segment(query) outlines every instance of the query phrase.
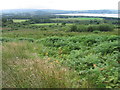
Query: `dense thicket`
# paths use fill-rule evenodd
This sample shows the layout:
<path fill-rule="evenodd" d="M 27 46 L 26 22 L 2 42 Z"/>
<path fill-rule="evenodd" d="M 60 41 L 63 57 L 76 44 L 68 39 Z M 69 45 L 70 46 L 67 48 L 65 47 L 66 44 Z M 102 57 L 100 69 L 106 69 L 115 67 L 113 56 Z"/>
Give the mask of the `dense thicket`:
<path fill-rule="evenodd" d="M 71 26 L 69 31 L 74 32 L 87 32 L 100 31 L 112 31 L 114 29 L 113 25 L 107 24 L 100 24 L 98 25 L 73 25 Z"/>

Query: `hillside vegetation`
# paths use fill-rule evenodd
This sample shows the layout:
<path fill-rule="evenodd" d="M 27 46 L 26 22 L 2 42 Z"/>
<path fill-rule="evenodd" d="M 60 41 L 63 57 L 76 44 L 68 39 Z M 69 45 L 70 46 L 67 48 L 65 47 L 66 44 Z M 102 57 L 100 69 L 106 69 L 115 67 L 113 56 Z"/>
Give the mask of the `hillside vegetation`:
<path fill-rule="evenodd" d="M 18 19 L 22 21 L 15 21 L 16 17 L 9 19 L 3 16 L 2 23 L 3 23 L 2 30 L 2 37 L 0 38 L 2 50 L 2 75 L 3 73 L 2 81 L 3 79 L 2 86 L 4 88 L 113 88 L 120 88 L 119 83 L 120 85 L 120 78 L 119 74 L 120 70 L 119 64 L 120 66 L 119 56 L 120 52 L 119 51 L 120 47 L 118 41 L 120 38 L 118 35 L 118 31 L 119 29 L 117 19 L 108 18 L 94 19 L 89 17 L 83 21 L 83 17 L 79 17 L 80 19 L 79 21 L 77 17 L 75 17 L 74 21 L 65 16 L 60 17 L 61 21 L 57 20 L 55 16 L 43 16 L 41 17 L 30 18 L 25 21 L 20 18 Z"/>

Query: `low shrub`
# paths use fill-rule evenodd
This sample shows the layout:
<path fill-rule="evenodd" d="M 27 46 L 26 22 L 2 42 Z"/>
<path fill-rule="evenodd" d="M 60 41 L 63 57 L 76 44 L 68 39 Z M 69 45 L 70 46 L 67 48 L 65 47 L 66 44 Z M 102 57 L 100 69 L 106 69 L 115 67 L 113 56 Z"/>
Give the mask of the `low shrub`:
<path fill-rule="evenodd" d="M 70 28 L 70 31 L 73 32 L 77 32 L 77 26 L 76 25 L 72 25 Z"/>
<path fill-rule="evenodd" d="M 99 30 L 102 31 L 111 31 L 115 28 L 111 25 L 107 24 L 100 24 L 99 26 Z"/>
<path fill-rule="evenodd" d="M 34 42 L 34 39 L 32 38 L 26 38 L 22 37 L 17 40 L 26 40 L 30 42 Z"/>
<path fill-rule="evenodd" d="M 97 34 L 101 32 L 98 30 L 95 30 L 92 32 Z"/>
<path fill-rule="evenodd" d="M 98 26 L 96 25 L 89 25 L 87 28 L 88 33 L 89 32 L 92 32 L 96 30 L 98 30 Z"/>
<path fill-rule="evenodd" d="M 107 24 L 100 24 L 98 25 L 87 25 L 89 26 L 85 25 L 73 25 L 71 26 L 69 31 L 74 32 L 92 32 L 97 30 L 98 31 L 111 31 L 115 28 L 111 25 Z"/>
<path fill-rule="evenodd" d="M 14 41 L 14 39 L 5 37 L 1 37 L 0 40 L 1 42 L 5 42 Z"/>

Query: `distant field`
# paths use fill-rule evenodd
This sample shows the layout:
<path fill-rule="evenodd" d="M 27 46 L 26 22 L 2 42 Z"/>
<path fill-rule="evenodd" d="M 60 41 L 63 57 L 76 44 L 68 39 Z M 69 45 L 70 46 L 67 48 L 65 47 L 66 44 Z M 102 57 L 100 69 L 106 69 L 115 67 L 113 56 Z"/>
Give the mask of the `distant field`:
<path fill-rule="evenodd" d="M 53 20 L 104 20 L 101 18 L 56 18 L 54 19 L 50 19 Z"/>
<path fill-rule="evenodd" d="M 58 25 L 56 24 L 61 25 L 61 23 L 39 23 L 37 24 L 30 24 L 33 25 L 41 26 L 54 25 Z M 73 25 L 71 24 L 65 24 L 68 25 Z"/>
<path fill-rule="evenodd" d="M 15 23 L 20 22 L 18 23 L 22 22 L 27 21 L 27 19 L 13 19 L 13 22 L 17 22 Z"/>
<path fill-rule="evenodd" d="M 48 25 L 57 25 L 57 23 L 39 23 L 37 24 L 30 24 L 33 25 L 41 26 Z"/>

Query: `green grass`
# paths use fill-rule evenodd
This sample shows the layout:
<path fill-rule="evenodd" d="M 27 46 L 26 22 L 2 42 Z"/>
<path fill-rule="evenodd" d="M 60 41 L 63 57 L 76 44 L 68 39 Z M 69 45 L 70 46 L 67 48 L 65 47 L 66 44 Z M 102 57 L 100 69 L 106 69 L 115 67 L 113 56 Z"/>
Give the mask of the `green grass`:
<path fill-rule="evenodd" d="M 62 66 L 57 62 L 53 62 L 52 59 L 52 58 L 47 57 L 43 59 L 40 58 L 38 52 L 40 48 L 44 47 L 39 44 L 34 43 L 30 43 L 26 41 L 21 42 L 23 43 L 19 42 L 11 42 L 3 43 L 2 48 L 3 49 L 2 56 L 3 54 L 2 62 L 3 68 L 2 66 L 3 71 L 2 72 L 3 76 L 2 78 L 3 88 L 30 88 L 28 87 L 35 88 L 67 88 L 72 87 L 70 88 L 79 87 L 81 86 L 79 84 L 77 78 L 79 78 L 79 76 L 77 74 L 73 73 L 73 71 L 66 67 Z M 76 78 L 73 83 L 72 80 L 73 78 Z"/>
<path fill-rule="evenodd" d="M 31 25 L 44 26 L 55 25 L 59 24 L 57 25 L 61 25 L 61 23 L 39 23 L 37 24 L 31 24 Z M 71 24 L 65 24 L 68 25 L 73 25 Z"/>
<path fill-rule="evenodd" d="M 50 20 L 60 20 L 62 21 L 67 20 L 65 21 L 69 20 L 67 21 L 74 20 L 104 20 L 101 18 L 57 18 L 53 19 Z"/>
<path fill-rule="evenodd" d="M 53 30 L 49 31 L 43 31 L 36 29 L 35 30 L 31 29 L 18 29 L 20 30 L 13 31 L 9 31 L 3 32 L 3 37 L 17 38 L 24 37 L 38 39 L 50 36 L 61 36 L 59 37 L 68 36 L 73 36 L 81 34 L 76 32 L 71 32 L 57 31 L 51 31 Z"/>
<path fill-rule="evenodd" d="M 27 21 L 27 19 L 13 19 L 13 22 L 18 23 Z"/>
<path fill-rule="evenodd" d="M 38 43 L 40 43 L 44 45 L 45 46 L 44 50 L 40 50 L 41 53 L 40 56 L 46 56 L 50 57 L 55 58 L 60 62 L 63 64 L 61 65 L 67 66 L 73 69 L 78 72 L 80 76 L 80 80 L 82 80 L 88 82 L 92 82 L 92 86 L 94 87 L 105 88 L 118 88 L 119 86 L 119 73 L 118 75 L 119 67 L 119 63 L 117 58 L 118 56 L 119 51 L 118 50 L 119 46 L 117 40 L 118 40 L 118 36 L 116 35 L 102 35 L 91 34 L 87 35 L 83 35 L 70 37 L 49 37 L 39 40 Z"/>
<path fill-rule="evenodd" d="M 2 70 L 3 78 L 3 87 L 12 88 L 117 88 L 119 87 L 119 83 L 118 70 L 120 70 L 118 66 L 119 66 L 119 62 L 117 59 L 118 53 L 117 49 L 119 48 L 117 43 L 118 37 L 118 30 L 116 29 L 113 31 L 95 33 L 93 32 L 66 32 L 65 29 L 69 27 L 60 25 L 54 25 L 55 23 L 46 23 L 42 24 L 38 24 L 38 27 L 34 27 L 34 29 L 32 29 L 32 24 L 30 28 L 18 28 L 18 30 L 13 30 L 9 31 L 4 28 L 4 32 L 2 34 L 3 39 L 0 39 L 1 40 L 3 41 L 2 46 L 2 64 L 3 72 Z M 53 25 L 53 27 L 49 27 L 50 24 L 54 24 Z M 47 28 L 45 29 L 42 28 Z"/>
<path fill-rule="evenodd" d="M 58 31 L 55 31 L 56 28 L 51 29 L 53 28 L 47 28 L 50 30 L 45 31 L 47 30 L 35 29 L 25 29 L 21 28 L 21 29 L 11 31 L 7 31 L 3 30 L 6 31 L 2 33 L 3 38 L 4 37 L 15 38 L 21 38 L 22 37 L 27 38 L 31 38 L 38 39 L 42 38 L 55 36 L 64 37 L 76 36 L 83 35 L 87 35 L 95 33 L 93 32 L 69 32 L 61 31 L 60 27 Z M 109 32 L 99 32 L 99 35 L 118 35 L 118 31 L 116 28 L 116 30 Z"/>
<path fill-rule="evenodd" d="M 117 58 L 118 53 L 117 50 L 117 40 L 118 36 L 116 35 L 104 35 L 90 34 L 88 35 L 84 35 L 64 37 L 55 36 L 50 37 L 46 36 L 46 38 L 37 39 L 33 39 L 34 41 L 35 42 L 31 42 L 29 38 L 25 38 L 22 40 L 15 38 L 14 39 L 7 42 L 3 42 L 2 51 L 3 49 L 2 57 L 3 55 L 2 61 L 3 59 L 3 87 L 24 88 L 32 87 L 41 88 L 47 87 L 50 88 L 60 88 L 73 87 L 77 88 L 78 87 L 91 88 L 95 87 L 104 88 L 110 87 L 111 88 L 117 88 L 119 83 L 118 76 L 118 70 L 119 70 Z M 112 80 L 113 82 L 110 81 Z"/>
<path fill-rule="evenodd" d="M 57 25 L 57 23 L 40 23 L 38 24 L 30 24 L 33 25 L 43 26 L 46 25 Z"/>

